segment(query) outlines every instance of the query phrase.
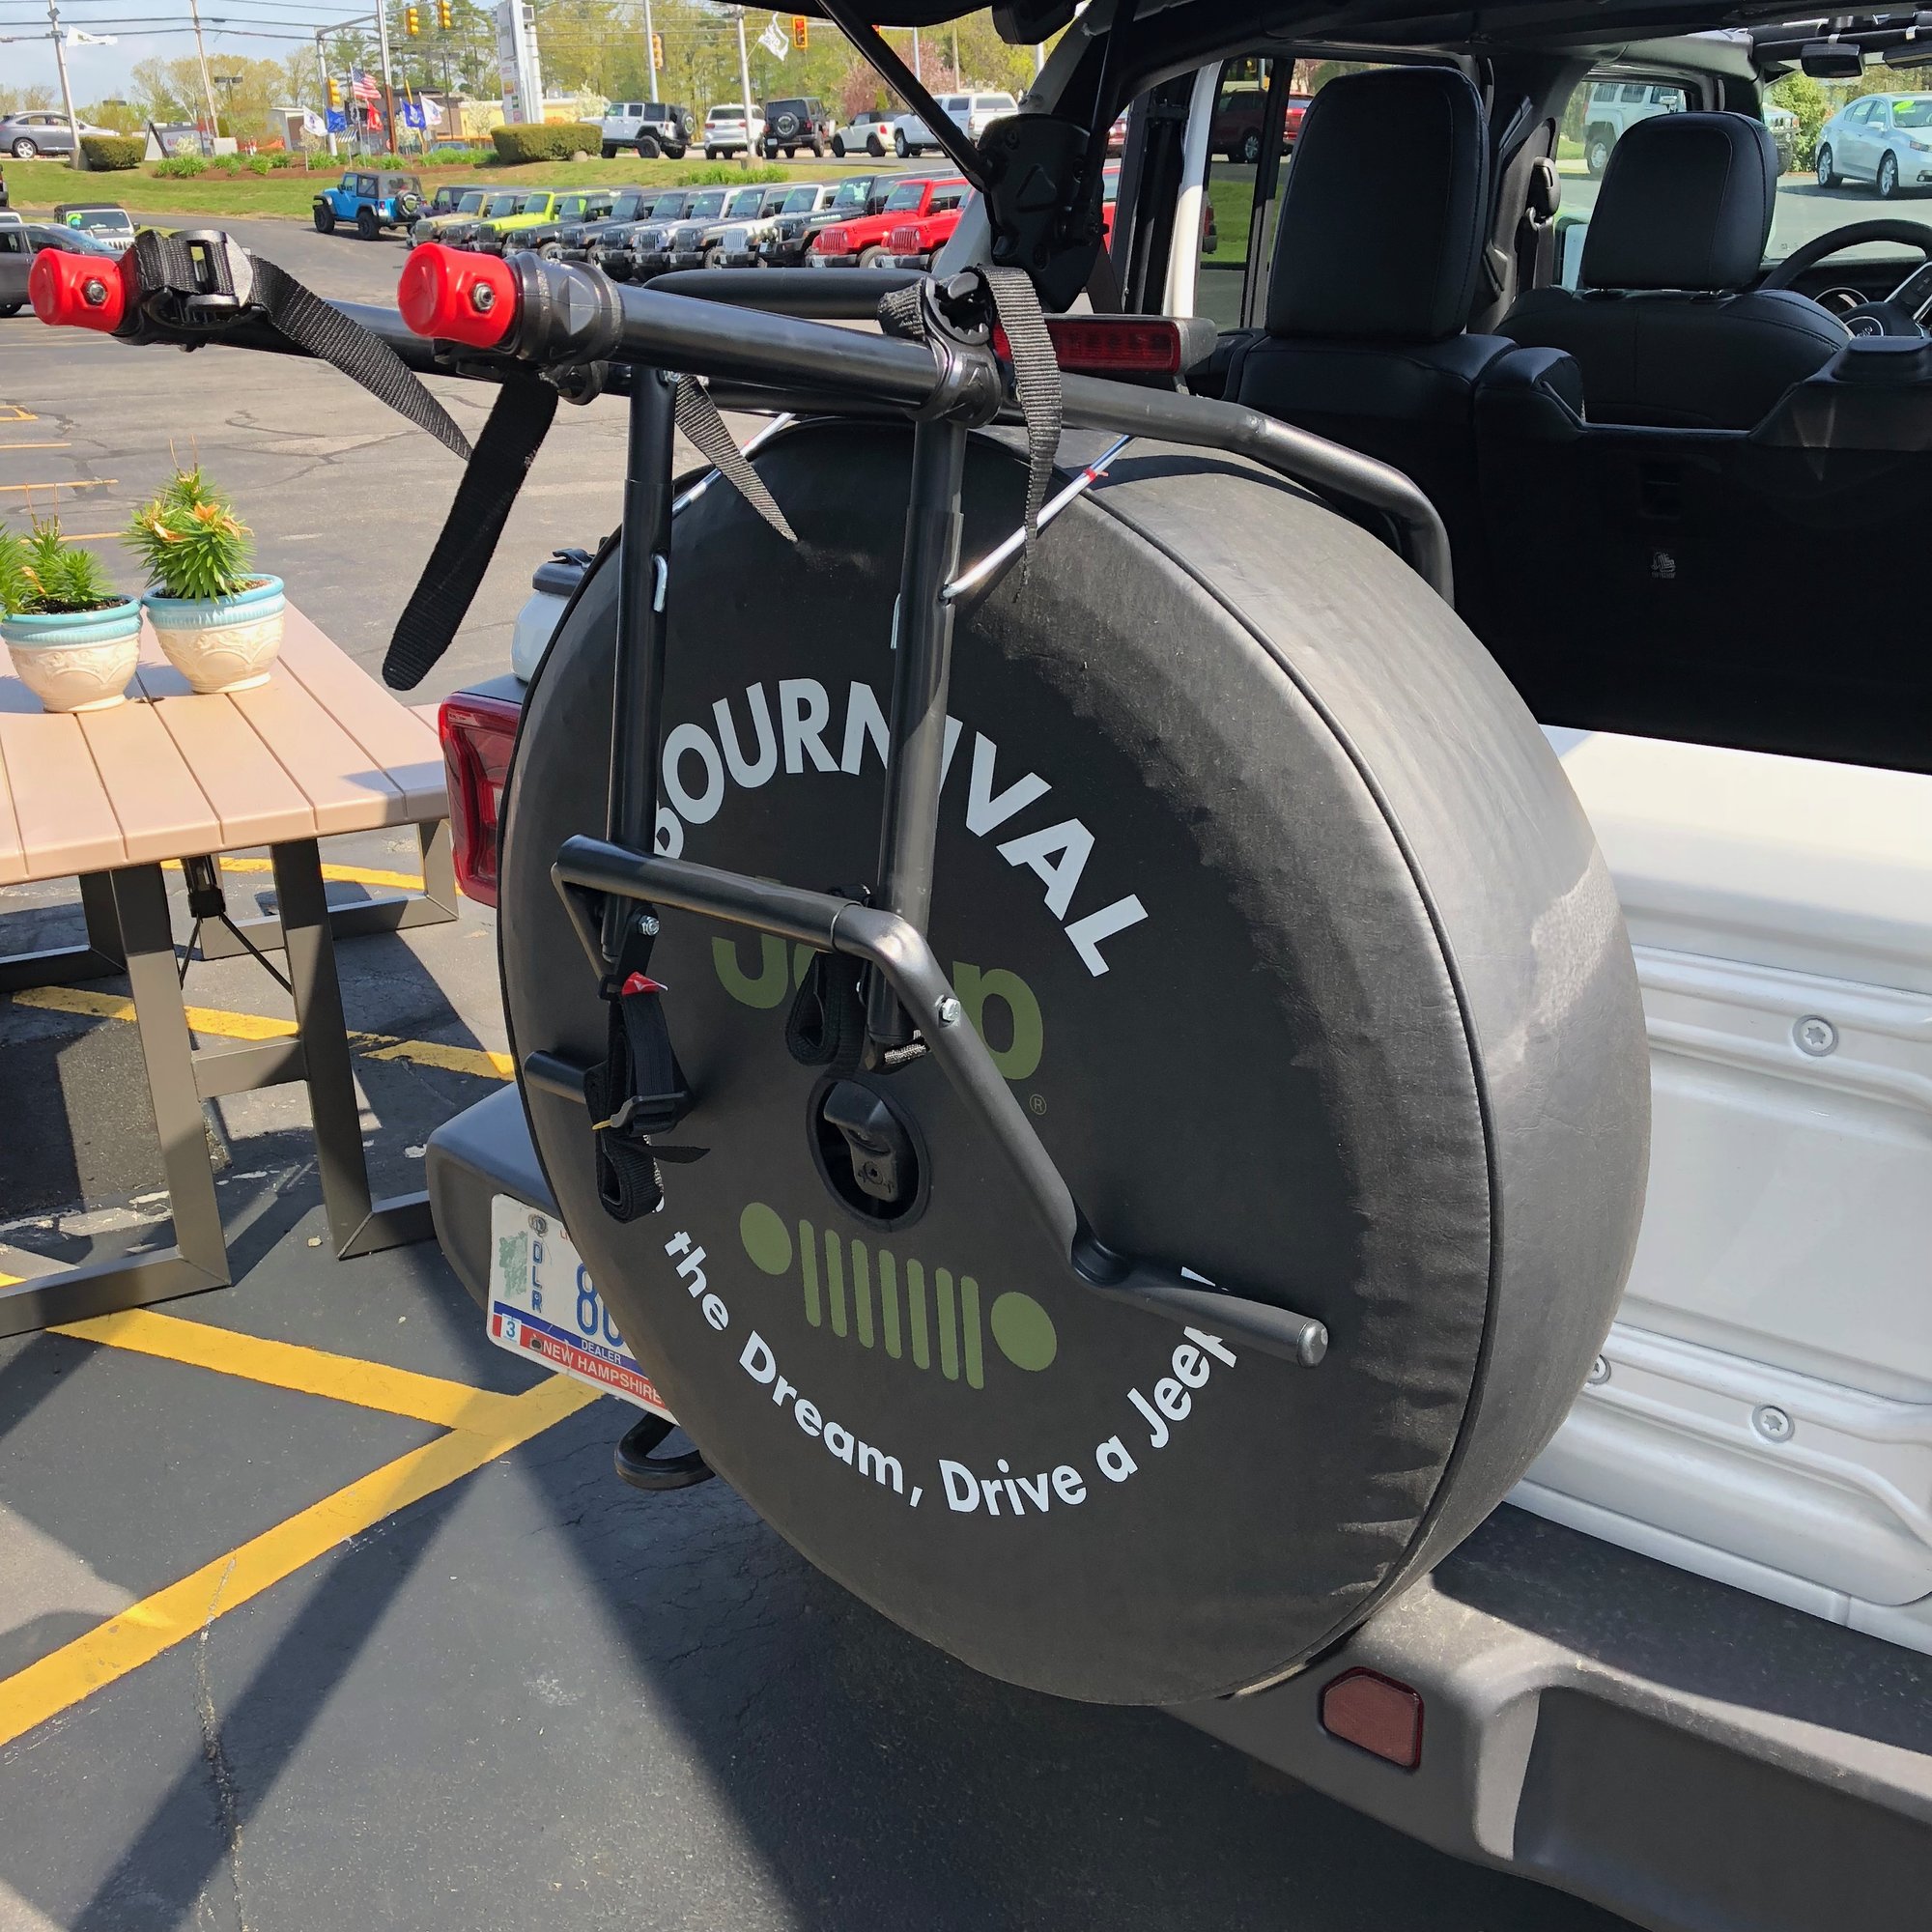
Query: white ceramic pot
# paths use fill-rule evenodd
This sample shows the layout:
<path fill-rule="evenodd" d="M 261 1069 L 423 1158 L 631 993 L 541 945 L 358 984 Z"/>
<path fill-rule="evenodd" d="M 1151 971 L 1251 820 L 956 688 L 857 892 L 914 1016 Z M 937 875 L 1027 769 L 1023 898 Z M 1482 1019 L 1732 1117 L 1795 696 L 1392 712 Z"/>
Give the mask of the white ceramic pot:
<path fill-rule="evenodd" d="M 142 601 L 166 658 L 199 693 L 242 691 L 265 683 L 282 642 L 285 603 L 281 579 L 269 576 L 232 598 L 203 601 L 180 600 L 150 593 Z"/>
<path fill-rule="evenodd" d="M 0 637 L 5 637 L 14 672 L 49 712 L 94 711 L 122 703 L 138 661 L 141 607 L 134 599 L 123 599 L 99 611 L 71 613 L 28 614 L 0 618 Z"/>

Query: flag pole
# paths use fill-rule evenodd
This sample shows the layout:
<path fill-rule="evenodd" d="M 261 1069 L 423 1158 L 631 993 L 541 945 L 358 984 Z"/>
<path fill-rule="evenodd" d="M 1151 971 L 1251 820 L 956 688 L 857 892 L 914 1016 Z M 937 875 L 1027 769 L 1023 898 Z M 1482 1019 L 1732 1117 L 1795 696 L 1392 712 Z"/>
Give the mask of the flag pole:
<path fill-rule="evenodd" d="M 747 141 L 744 153 L 743 166 L 749 171 L 753 165 L 752 138 L 753 105 L 745 27 L 745 8 L 741 5 L 737 12 L 737 39 Z"/>

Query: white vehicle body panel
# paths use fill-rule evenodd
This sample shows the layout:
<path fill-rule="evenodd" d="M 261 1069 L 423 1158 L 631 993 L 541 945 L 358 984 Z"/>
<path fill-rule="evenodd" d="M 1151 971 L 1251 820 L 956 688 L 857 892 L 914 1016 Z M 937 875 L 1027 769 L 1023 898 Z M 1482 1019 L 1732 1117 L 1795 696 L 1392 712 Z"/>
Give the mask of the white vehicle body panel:
<path fill-rule="evenodd" d="M 1653 1058 L 1654 1125 L 1650 1191 L 1633 1272 L 1596 1380 L 1512 1498 L 1526 1508 L 1627 1547 L 1866 1632 L 1932 1652 L 1932 777 L 1552 727 L 1549 733 L 1591 817 L 1624 900 L 1644 996 Z"/>

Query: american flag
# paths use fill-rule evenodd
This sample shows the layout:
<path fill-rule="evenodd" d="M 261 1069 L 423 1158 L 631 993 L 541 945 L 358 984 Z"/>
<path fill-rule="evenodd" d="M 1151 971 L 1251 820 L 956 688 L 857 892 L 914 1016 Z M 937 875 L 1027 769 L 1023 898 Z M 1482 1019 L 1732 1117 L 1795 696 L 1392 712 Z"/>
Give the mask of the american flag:
<path fill-rule="evenodd" d="M 356 70 L 352 76 L 352 94 L 356 99 L 373 106 L 381 100 L 381 90 L 372 77 L 364 71 Z"/>

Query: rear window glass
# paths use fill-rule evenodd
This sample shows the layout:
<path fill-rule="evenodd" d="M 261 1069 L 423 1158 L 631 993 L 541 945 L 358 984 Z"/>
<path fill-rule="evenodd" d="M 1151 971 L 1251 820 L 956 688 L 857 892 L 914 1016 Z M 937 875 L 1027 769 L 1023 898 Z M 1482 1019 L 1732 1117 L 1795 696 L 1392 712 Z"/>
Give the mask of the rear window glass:
<path fill-rule="evenodd" d="M 118 210 L 85 210 L 76 212 L 70 220 L 82 229 L 99 230 L 127 231 L 131 229 L 131 221 L 125 212 Z"/>

